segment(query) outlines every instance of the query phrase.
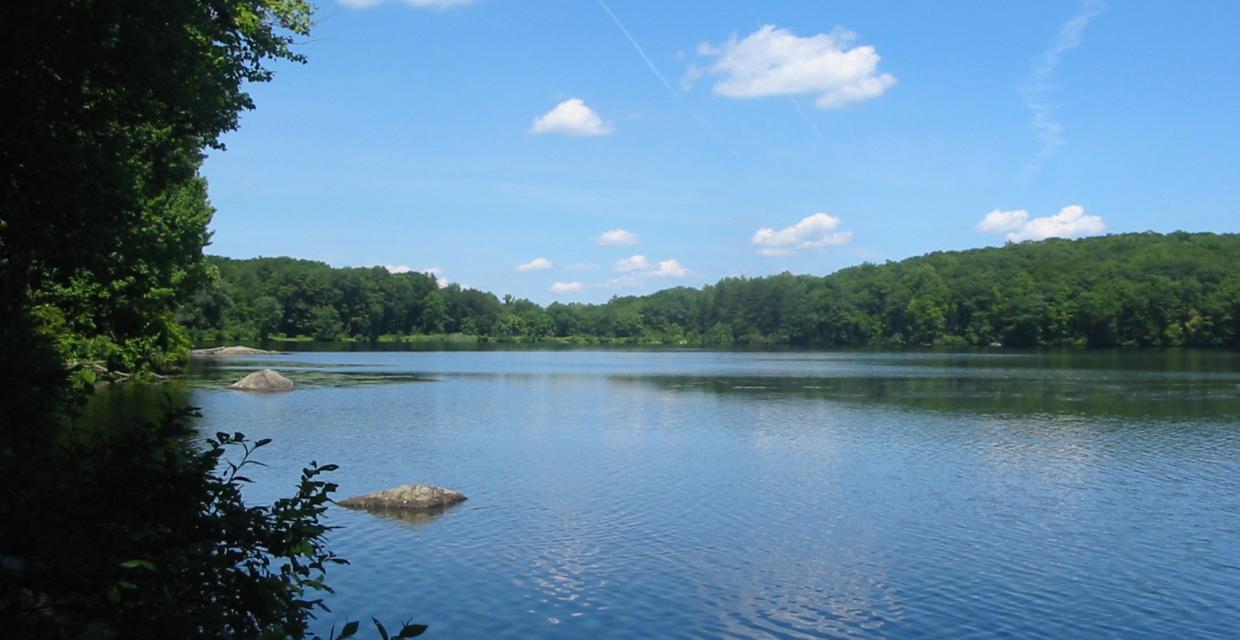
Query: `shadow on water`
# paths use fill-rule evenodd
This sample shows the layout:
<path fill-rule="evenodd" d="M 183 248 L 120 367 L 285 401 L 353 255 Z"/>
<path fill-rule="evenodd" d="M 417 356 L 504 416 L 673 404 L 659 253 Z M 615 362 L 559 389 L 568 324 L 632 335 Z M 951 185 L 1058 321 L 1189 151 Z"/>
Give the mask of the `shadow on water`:
<path fill-rule="evenodd" d="M 134 382 L 99 385 L 74 422 L 81 425 L 112 425 L 135 422 L 156 422 L 170 409 L 190 406 L 192 389 L 181 381 L 173 381 L 157 384 Z"/>

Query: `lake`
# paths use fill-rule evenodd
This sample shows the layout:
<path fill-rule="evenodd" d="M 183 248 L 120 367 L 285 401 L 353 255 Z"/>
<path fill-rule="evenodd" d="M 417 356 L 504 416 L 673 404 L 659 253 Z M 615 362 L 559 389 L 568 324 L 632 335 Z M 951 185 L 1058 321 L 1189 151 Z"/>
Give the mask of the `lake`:
<path fill-rule="evenodd" d="M 561 350 L 555 351 L 469 351 L 307 352 L 196 363 L 188 378 L 188 399 L 204 411 L 200 427 L 272 438 L 249 496 L 265 502 L 291 492 L 301 465 L 311 460 L 338 463 L 339 498 L 417 481 L 461 490 L 470 500 L 436 517 L 404 520 L 332 508 L 333 548 L 353 564 L 332 570 L 328 580 L 338 591 L 316 629 L 374 615 L 394 626 L 408 618 L 429 625 L 432 638 L 944 638 L 1098 638 L 1240 638 L 1240 354 L 1183 350 L 1127 352 L 764 352 Z M 250 368 L 284 371 L 299 387 L 288 394 L 247 394 L 223 388 Z"/>

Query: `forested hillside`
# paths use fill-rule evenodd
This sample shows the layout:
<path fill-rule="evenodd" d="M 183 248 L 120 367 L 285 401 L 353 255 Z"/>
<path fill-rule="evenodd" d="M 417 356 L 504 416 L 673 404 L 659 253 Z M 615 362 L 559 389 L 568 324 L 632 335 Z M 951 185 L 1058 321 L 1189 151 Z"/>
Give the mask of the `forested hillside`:
<path fill-rule="evenodd" d="M 728 278 L 701 289 L 675 288 L 644 296 L 616 297 L 601 305 L 554 303 L 548 306 L 451 285 L 439 287 L 431 274 L 391 274 L 379 267 L 335 269 L 321 263 L 287 258 L 209 259 L 218 277 L 183 307 L 179 316 L 199 342 L 292 336 L 378 340 L 382 336 L 458 334 L 496 340 L 560 340 L 681 344 L 778 344 L 831 346 L 953 344 L 963 345 L 1240 346 L 1240 234 L 1178 233 L 1125 234 L 1074 240 L 1051 240 L 964 251 L 936 253 L 883 265 L 865 264 L 822 277 L 786 274 L 757 278 Z"/>

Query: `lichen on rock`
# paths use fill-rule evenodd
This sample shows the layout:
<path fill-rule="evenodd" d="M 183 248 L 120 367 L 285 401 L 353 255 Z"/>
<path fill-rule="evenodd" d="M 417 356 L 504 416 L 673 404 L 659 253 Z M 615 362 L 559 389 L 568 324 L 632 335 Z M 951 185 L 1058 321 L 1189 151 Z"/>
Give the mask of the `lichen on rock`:
<path fill-rule="evenodd" d="M 466 496 L 456 491 L 431 485 L 419 484 L 407 484 L 378 492 L 352 497 L 339 501 L 340 506 L 353 509 L 376 510 L 423 510 L 442 509 L 466 500 Z"/>

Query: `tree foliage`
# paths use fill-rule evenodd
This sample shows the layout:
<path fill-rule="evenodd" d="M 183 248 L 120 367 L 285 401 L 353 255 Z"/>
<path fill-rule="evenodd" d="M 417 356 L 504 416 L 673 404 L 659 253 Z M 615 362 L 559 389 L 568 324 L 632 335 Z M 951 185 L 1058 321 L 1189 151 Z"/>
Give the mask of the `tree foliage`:
<path fill-rule="evenodd" d="M 190 430 L 188 410 L 171 410 L 158 422 L 85 416 L 82 403 L 104 366 L 142 372 L 174 366 L 189 342 L 174 312 L 187 298 L 208 288 L 212 275 L 202 258 L 211 211 L 198 170 L 203 147 L 218 147 L 221 134 L 236 127 L 240 112 L 253 106 L 243 85 L 270 79 L 272 60 L 301 60 L 291 45 L 310 28 L 310 7 L 302 0 L 82 0 L 0 3 L 0 94 L 5 96 L 6 124 L 0 130 L 0 365 L 0 565 L 0 621 L 6 638 L 205 637 L 303 637 L 317 607 L 327 565 L 340 561 L 322 543 L 329 528 L 320 521 L 334 486 L 320 477 L 331 465 L 306 467 L 294 495 L 267 506 L 247 506 L 240 491 L 252 453 L 266 441 L 249 442 L 240 434 L 219 434 L 202 445 Z M 276 301 L 259 301 L 255 317 L 260 332 L 273 327 Z M 397 637 L 414 637 L 425 627 L 406 624 Z"/>
<path fill-rule="evenodd" d="M 468 333 L 496 340 L 578 339 L 628 343 L 795 345 L 841 346 L 955 344 L 959 345 L 1216 346 L 1240 345 L 1240 273 L 1240 236 L 1203 233 L 1138 233 L 1074 240 L 1052 240 L 957 252 L 940 252 L 883 265 L 863 264 L 822 277 L 785 274 L 758 278 L 727 278 L 701 289 L 673 288 L 647 295 L 616 297 L 601 305 L 553 303 L 543 308 L 531 301 L 450 286 L 438 288 L 433 275 L 412 273 L 390 274 L 382 269 L 333 269 L 322 263 L 284 258 L 241 260 L 209 258 L 220 278 L 180 310 L 199 341 L 254 338 L 255 327 L 278 315 L 281 335 L 333 337 L 315 328 L 313 310 L 335 308 L 345 335 L 372 340 L 380 334 Z M 259 304 L 270 299 L 280 302 L 278 314 Z"/>
<path fill-rule="evenodd" d="M 220 135 L 236 127 L 240 112 L 253 106 L 243 84 L 270 79 L 269 61 L 302 59 L 292 48 L 293 38 L 309 31 L 311 10 L 303 0 L 168 0 L 159 2 L 85 0 L 78 2 L 19 2 L 0 5 L 0 94 L 5 95 L 6 121 L 0 132 L 0 296 L 6 309 L 25 309 L 32 302 L 43 307 L 39 315 L 63 330 L 61 342 L 89 336 L 71 347 L 69 356 L 108 360 L 110 365 L 129 369 L 167 366 L 166 354 L 184 350 L 185 338 L 170 314 L 180 294 L 201 288 L 201 248 L 207 241 L 206 223 L 211 214 L 203 181 L 196 174 L 204 147 L 220 147 Z"/>
<path fill-rule="evenodd" d="M 6 522 L 6 553 L 23 579 L 0 596 L 11 621 L 5 631 L 16 637 L 59 637 L 83 632 L 96 638 L 139 633 L 144 637 L 254 637 L 274 633 L 301 638 L 320 600 L 304 595 L 326 589 L 324 574 L 328 564 L 343 562 L 323 546 L 328 526 L 319 522 L 335 486 L 318 478 L 335 467 L 312 464 L 304 470 L 296 493 L 269 506 L 247 506 L 239 492 L 253 453 L 269 441 L 247 441 L 242 434 L 216 434 L 202 451 L 186 449 L 191 411 L 171 411 L 158 423 L 129 422 L 102 429 L 90 424 L 73 430 L 73 443 L 42 454 L 41 462 L 60 464 L 57 474 L 36 475 L 10 490 L 24 517 Z M 228 450 L 240 450 L 237 460 L 226 459 Z M 84 456 L 83 444 L 98 453 Z"/>

